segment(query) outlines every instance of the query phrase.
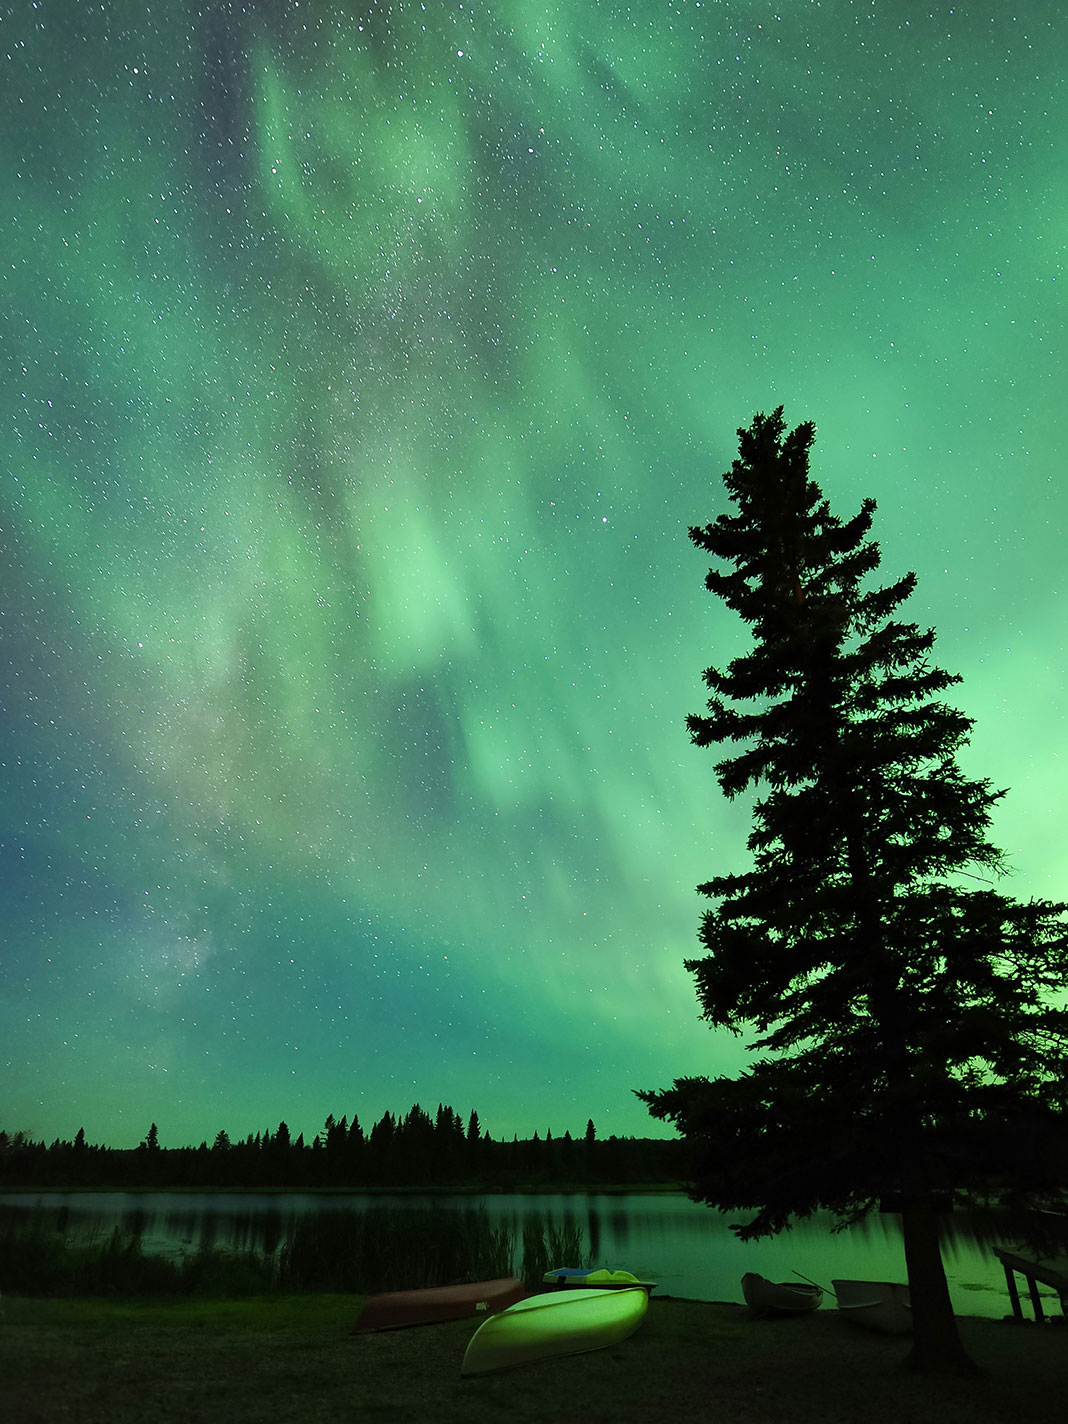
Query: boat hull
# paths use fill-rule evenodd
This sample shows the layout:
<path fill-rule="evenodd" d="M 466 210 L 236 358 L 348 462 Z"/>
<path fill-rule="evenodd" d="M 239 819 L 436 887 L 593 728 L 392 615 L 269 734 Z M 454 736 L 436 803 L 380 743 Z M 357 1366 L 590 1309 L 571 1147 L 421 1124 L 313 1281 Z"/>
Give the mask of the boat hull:
<path fill-rule="evenodd" d="M 581 1289 L 551 1292 L 532 1296 L 485 1320 L 469 1342 L 461 1367 L 462 1376 L 483 1375 L 542 1360 L 604 1348 L 624 1340 L 639 1327 L 648 1307 L 648 1292 L 639 1286 L 615 1290 Z"/>
<path fill-rule="evenodd" d="M 744 1299 L 753 1312 L 760 1315 L 808 1313 L 819 1308 L 823 1295 L 822 1288 L 814 1284 L 783 1282 L 779 1283 L 773 1282 L 755 1273 L 746 1273 L 741 1282 Z"/>
<path fill-rule="evenodd" d="M 861 1327 L 883 1333 L 902 1335 L 912 1333 L 912 1323 L 908 1285 L 901 1283 L 843 1280 L 833 1280 L 832 1286 L 837 1298 L 839 1312 L 844 1318 Z"/>
<path fill-rule="evenodd" d="M 527 1293 L 518 1277 L 500 1279 L 433 1288 L 382 1293 L 368 1297 L 355 1327 L 358 1333 L 394 1329 L 479 1316 L 503 1310 L 523 1299 Z"/>

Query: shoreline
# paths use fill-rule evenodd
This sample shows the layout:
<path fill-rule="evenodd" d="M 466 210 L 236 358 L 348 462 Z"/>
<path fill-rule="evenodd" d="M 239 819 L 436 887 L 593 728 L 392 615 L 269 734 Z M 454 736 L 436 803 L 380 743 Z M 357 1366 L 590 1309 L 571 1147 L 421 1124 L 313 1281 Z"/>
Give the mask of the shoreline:
<path fill-rule="evenodd" d="M 0 1293 L 0 1324 L 19 1318 L 27 1325 L 37 1320 L 70 1324 L 92 1320 L 103 1328 L 118 1320 L 179 1327 L 202 1316 L 205 1320 L 220 1313 L 235 1321 L 254 1325 L 259 1314 L 266 1319 L 299 1320 L 302 1316 L 335 1309 L 342 1301 L 347 1309 L 356 1313 L 368 1295 L 314 1290 L 281 1290 L 238 1296 L 190 1293 L 158 1295 L 34 1295 L 16 1292 Z M 650 1303 L 721 1312 L 754 1329 L 805 1329 L 805 1322 L 835 1320 L 848 1335 L 907 1346 L 909 1337 L 887 1335 L 842 1320 L 833 1301 L 825 1300 L 816 1310 L 796 1315 L 757 1316 L 744 1301 L 676 1295 L 656 1289 L 650 1293 Z M 1046 1315 L 1041 1322 L 1026 1314 L 1021 1320 L 1010 1314 L 987 1316 L 956 1312 L 955 1318 L 962 1327 L 1000 1327 L 1068 1338 L 1068 1314 Z M 414 1336 L 419 1330 L 412 1326 L 401 1333 Z"/>

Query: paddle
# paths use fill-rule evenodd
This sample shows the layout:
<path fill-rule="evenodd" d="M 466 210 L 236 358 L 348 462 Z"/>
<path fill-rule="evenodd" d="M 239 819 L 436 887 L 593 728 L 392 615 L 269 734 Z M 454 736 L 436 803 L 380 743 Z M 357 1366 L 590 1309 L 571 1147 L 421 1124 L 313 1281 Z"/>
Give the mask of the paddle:
<path fill-rule="evenodd" d="M 834 1291 L 821 1285 L 792 1267 L 792 1272 L 797 1275 L 802 1279 L 824 1291 L 832 1295 L 837 1301 L 837 1296 Z"/>

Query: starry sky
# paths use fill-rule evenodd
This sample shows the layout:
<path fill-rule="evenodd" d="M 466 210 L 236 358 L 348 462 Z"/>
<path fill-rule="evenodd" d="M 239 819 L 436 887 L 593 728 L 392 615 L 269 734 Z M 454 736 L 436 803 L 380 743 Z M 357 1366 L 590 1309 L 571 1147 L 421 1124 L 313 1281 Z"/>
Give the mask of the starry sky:
<path fill-rule="evenodd" d="M 921 581 L 905 615 L 939 631 L 936 661 L 965 678 L 953 701 L 977 721 L 964 769 L 1008 788 L 992 837 L 1012 858 L 1016 896 L 1068 894 L 1068 806 L 1064 276 L 1068 142 L 1064 17 L 1045 0 L 948 5 L 898 0 L 469 0 L 68 5 L 18 0 L 0 14 L 2 392 L 0 1127 L 134 1146 L 154 1120 L 166 1147 L 288 1124 L 310 1135 L 327 1116 L 448 1103 L 497 1135 L 664 1132 L 629 1090 L 740 1067 L 745 1045 L 704 1027 L 683 959 L 698 950 L 699 881 L 746 864 L 747 806 L 721 798 L 710 752 L 690 747 L 684 716 L 703 707 L 702 668 L 740 652 L 748 636 L 702 587 L 708 563 L 685 532 L 716 517 L 739 426 L 783 403 L 788 423 L 817 422 L 812 471 L 840 516 L 875 496 L 884 583 L 913 568 Z"/>

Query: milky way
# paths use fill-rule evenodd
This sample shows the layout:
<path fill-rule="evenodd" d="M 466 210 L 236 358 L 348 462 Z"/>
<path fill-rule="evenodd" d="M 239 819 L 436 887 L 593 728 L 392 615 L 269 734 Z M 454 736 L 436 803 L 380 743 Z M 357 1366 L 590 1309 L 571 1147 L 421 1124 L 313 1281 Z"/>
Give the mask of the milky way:
<path fill-rule="evenodd" d="M 993 829 L 1017 869 L 1010 893 L 1066 896 L 1066 670 L 1063 275 L 1068 134 L 1063 20 L 1049 4 L 929 6 L 907 3 L 464 3 L 183 5 L 10 7 L 0 26 L 3 214 L 3 737 L 0 1127 L 133 1145 L 155 1119 L 165 1146 L 358 1112 L 362 1120 L 442 1099 L 498 1134 L 658 1131 L 629 1089 L 739 1066 L 745 1046 L 703 1028 L 683 958 L 697 952 L 698 883 L 746 861 L 747 808 L 722 801 L 708 754 L 689 746 L 684 715 L 703 706 L 700 670 L 746 637 L 702 588 L 706 567 L 685 532 L 719 513 L 738 426 L 782 402 L 789 423 L 818 423 L 812 471 L 840 515 L 874 495 L 885 582 L 915 568 L 921 583 L 906 613 L 939 629 L 938 663 L 965 676 L 955 702 L 978 722 L 965 768 L 1010 789 Z"/>

